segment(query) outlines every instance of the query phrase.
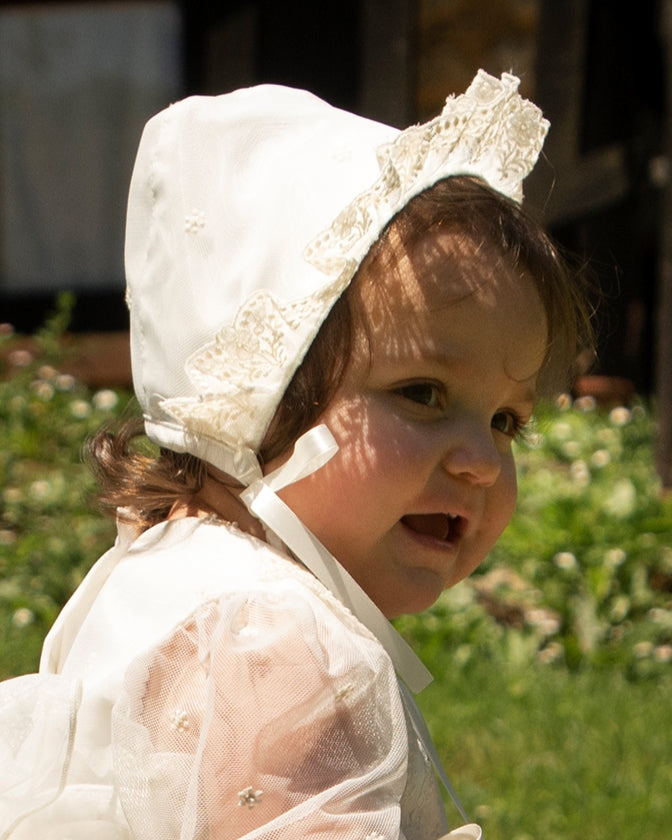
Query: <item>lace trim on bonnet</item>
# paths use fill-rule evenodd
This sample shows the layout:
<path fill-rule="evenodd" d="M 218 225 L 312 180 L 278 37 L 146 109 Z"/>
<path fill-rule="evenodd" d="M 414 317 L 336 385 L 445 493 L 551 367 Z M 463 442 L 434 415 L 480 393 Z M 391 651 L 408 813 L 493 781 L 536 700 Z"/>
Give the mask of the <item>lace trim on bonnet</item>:
<path fill-rule="evenodd" d="M 424 124 L 410 127 L 376 150 L 381 174 L 370 189 L 357 196 L 304 250 L 304 258 L 326 275 L 324 286 L 300 300 L 284 301 L 264 289 L 254 292 L 240 308 L 233 323 L 223 327 L 215 337 L 187 360 L 186 370 L 200 397 L 164 399 L 159 405 L 183 428 L 188 450 L 217 463 L 208 449 L 210 441 L 216 448 L 222 444 L 233 452 L 238 476 L 247 483 L 259 474 L 255 452 L 268 426 L 269 387 L 279 369 L 285 369 L 284 390 L 329 310 L 352 279 L 360 263 L 388 221 L 416 195 L 446 176 L 461 174 L 478 176 L 501 193 L 521 202 L 523 180 L 535 164 L 549 126 L 536 105 L 519 97 L 517 77 L 506 73 L 499 80 L 480 70 L 465 94 L 448 98 L 441 115 Z M 191 225 L 188 232 L 197 237 L 204 225 Z M 306 337 L 306 324 L 312 325 Z M 297 340 L 303 344 L 297 353 Z"/>

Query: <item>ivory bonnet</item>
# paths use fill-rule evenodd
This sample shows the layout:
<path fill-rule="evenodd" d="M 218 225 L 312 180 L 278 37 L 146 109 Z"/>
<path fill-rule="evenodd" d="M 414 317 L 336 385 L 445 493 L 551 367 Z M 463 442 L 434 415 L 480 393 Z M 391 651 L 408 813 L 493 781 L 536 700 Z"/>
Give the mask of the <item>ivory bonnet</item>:
<path fill-rule="evenodd" d="M 445 177 L 462 173 L 479 176 L 493 188 L 520 202 L 522 181 L 537 160 L 548 125 L 538 108 L 518 95 L 518 79 L 505 73 L 500 80 L 480 71 L 464 95 L 449 98 L 441 115 L 429 122 L 400 131 L 331 106 L 307 92 L 268 84 L 214 97 L 189 97 L 151 118 L 143 133 L 131 182 L 127 220 L 126 265 L 134 385 L 149 437 L 162 447 L 195 454 L 248 485 L 260 475 L 257 452 L 285 390 L 334 302 L 348 285 L 367 252 L 387 223 L 412 197 Z"/>

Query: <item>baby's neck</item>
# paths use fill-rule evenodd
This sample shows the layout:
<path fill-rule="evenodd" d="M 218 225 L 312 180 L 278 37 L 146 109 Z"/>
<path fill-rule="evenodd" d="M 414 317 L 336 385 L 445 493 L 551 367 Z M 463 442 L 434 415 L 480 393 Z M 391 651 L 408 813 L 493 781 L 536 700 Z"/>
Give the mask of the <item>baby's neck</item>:
<path fill-rule="evenodd" d="M 201 488 L 197 493 L 177 500 L 171 509 L 168 520 L 190 517 L 208 518 L 214 516 L 224 521 L 235 523 L 239 529 L 248 533 L 263 541 L 266 539 L 264 530 L 259 520 L 252 516 L 239 497 L 244 488 L 230 485 L 223 480 L 208 472 Z"/>

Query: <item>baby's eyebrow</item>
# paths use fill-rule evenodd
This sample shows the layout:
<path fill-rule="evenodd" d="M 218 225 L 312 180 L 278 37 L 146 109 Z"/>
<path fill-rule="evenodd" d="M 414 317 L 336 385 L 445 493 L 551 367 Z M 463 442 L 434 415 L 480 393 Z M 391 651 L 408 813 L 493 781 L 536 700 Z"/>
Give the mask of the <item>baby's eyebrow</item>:
<path fill-rule="evenodd" d="M 509 377 L 514 384 L 520 385 L 521 389 L 520 393 L 515 395 L 517 401 L 528 404 L 532 407 L 535 405 L 538 399 L 538 391 L 536 385 L 537 374 L 536 372 L 528 379 L 519 380 L 513 377 Z"/>
<path fill-rule="evenodd" d="M 521 396 L 521 402 L 530 407 L 530 410 L 532 410 L 536 404 L 539 396 L 536 387 L 529 387 Z"/>
<path fill-rule="evenodd" d="M 459 352 L 448 344 L 440 347 L 419 348 L 419 360 L 445 368 L 449 369 L 459 365 L 461 361 L 469 356 L 468 352 Z M 535 369 L 528 377 L 520 379 L 511 375 L 507 374 L 512 383 L 520 385 L 522 390 L 520 395 L 516 395 L 516 400 L 534 406 L 538 399 L 537 380 L 539 369 Z"/>

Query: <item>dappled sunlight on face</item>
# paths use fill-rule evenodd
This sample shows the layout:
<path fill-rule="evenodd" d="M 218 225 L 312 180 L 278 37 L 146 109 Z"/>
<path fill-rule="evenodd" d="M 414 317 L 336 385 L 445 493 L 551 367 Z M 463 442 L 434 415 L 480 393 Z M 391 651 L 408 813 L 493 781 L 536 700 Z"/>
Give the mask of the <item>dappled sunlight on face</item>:
<path fill-rule="evenodd" d="M 351 361 L 338 392 L 320 419 L 330 428 L 340 447 L 335 457 L 318 472 L 280 492 L 283 499 L 342 563 L 388 616 L 427 608 L 445 587 L 455 584 L 480 563 L 509 520 L 515 503 L 516 485 L 511 443 L 519 426 L 530 418 L 535 401 L 535 379 L 546 352 L 545 312 L 529 277 L 506 263 L 494 249 L 444 230 L 421 239 L 410 251 L 396 246 L 397 260 L 383 269 L 379 261 L 364 262 L 353 290 L 362 318 L 362 328 L 357 331 Z"/>
<path fill-rule="evenodd" d="M 537 374 L 544 361 L 547 335 L 545 313 L 531 280 L 524 270 L 515 267 L 488 242 L 477 243 L 455 231 L 441 230 L 423 238 L 408 251 L 398 242 L 395 247 L 401 252 L 400 258 L 383 273 L 366 264 L 358 280 L 358 293 L 366 319 L 365 323 L 372 350 L 382 358 L 394 359 L 439 352 L 441 343 L 450 343 L 450 314 L 446 313 L 445 329 L 436 333 L 429 323 L 432 315 L 452 308 L 454 323 L 462 319 L 466 301 L 473 296 L 482 313 L 499 313 L 493 336 L 481 329 L 482 352 L 486 353 L 500 330 L 504 330 L 511 317 L 520 318 L 521 334 L 509 336 L 510 345 L 503 362 L 511 378 L 525 380 Z M 521 341 L 530 334 L 539 347 L 539 353 L 530 354 L 527 341 Z"/>
<path fill-rule="evenodd" d="M 467 354 L 472 353 L 481 361 L 493 360 L 511 380 L 534 387 L 534 380 L 543 362 L 546 349 L 546 328 L 545 313 L 528 275 L 511 267 L 488 243 L 479 245 L 455 233 L 440 231 L 424 238 L 409 252 L 396 242 L 401 257 L 382 274 L 375 265 L 365 265 L 358 278 L 357 297 L 364 320 L 363 329 L 358 333 L 347 379 L 339 394 L 338 409 L 330 412 L 330 426 L 343 442 L 351 444 L 348 457 L 354 478 L 375 464 L 375 448 L 367 446 L 371 421 L 360 386 L 368 376 L 376 377 L 397 365 L 401 372 L 424 361 L 468 363 Z M 517 330 L 509 329 L 515 322 Z"/>

